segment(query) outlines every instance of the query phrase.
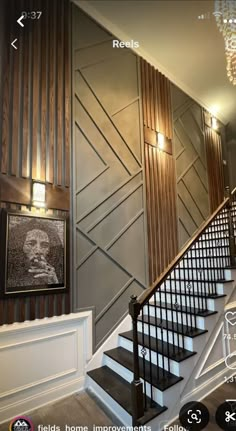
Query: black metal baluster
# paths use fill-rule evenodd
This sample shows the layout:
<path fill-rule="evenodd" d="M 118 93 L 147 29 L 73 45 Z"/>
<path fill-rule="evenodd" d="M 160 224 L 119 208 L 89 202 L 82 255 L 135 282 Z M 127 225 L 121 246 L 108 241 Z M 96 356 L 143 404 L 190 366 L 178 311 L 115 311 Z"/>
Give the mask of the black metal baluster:
<path fill-rule="evenodd" d="M 144 308 L 142 308 L 141 316 L 142 328 L 142 347 L 141 352 L 143 360 L 142 359 L 143 369 L 143 379 L 144 385 L 143 383 L 144 389 L 144 409 L 146 412 L 147 408 L 147 389 L 146 387 L 147 383 L 145 378 L 146 376 L 146 362 L 145 357 L 147 353 L 147 351 L 145 345 L 145 325 L 147 325 L 148 324 L 144 322 Z"/>
<path fill-rule="evenodd" d="M 133 380 L 131 384 L 132 407 L 133 419 L 133 424 L 136 425 L 138 418 L 142 417 L 144 412 L 143 405 L 143 385 L 140 379 L 139 361 L 138 342 L 138 317 L 140 313 L 140 305 L 137 300 L 137 296 L 132 295 L 129 305 L 129 313 L 132 319 L 133 333 Z"/>
<path fill-rule="evenodd" d="M 160 341 L 161 339 L 161 348 L 163 352 L 164 348 L 163 350 L 164 345 L 164 341 L 163 336 L 164 338 L 163 327 L 163 321 L 162 304 L 162 295 L 161 288 L 159 288 L 159 293 L 160 311 L 160 322 L 159 327 L 161 334 Z M 162 378 L 165 379 L 165 376 L 163 364 L 163 355 L 162 358 L 162 368 L 161 366 L 162 372 Z"/>
<path fill-rule="evenodd" d="M 196 299 L 194 295 L 193 298 L 193 306 L 194 322 L 194 327 L 195 329 L 197 325 L 196 324 Z M 197 269 L 196 261 L 193 260 L 192 251 L 192 247 L 190 250 L 191 264 L 191 265 L 194 269 L 196 273 Z"/>
<path fill-rule="evenodd" d="M 150 313 L 150 306 L 149 301 L 147 305 L 148 315 L 148 340 L 149 358 L 149 365 L 150 383 L 150 407 L 154 406 L 153 405 L 153 384 L 152 367 L 152 363 L 151 344 L 151 332 Z"/>
<path fill-rule="evenodd" d="M 166 333 L 167 351 L 167 371 L 170 372 L 170 360 L 169 345 L 170 347 L 169 338 L 169 310 L 166 308 Z M 167 299 L 166 285 L 166 281 L 164 281 L 164 291 L 165 301 L 166 307 L 168 306 Z M 164 351 L 163 353 L 163 362 L 164 368 L 165 366 Z M 171 311 L 170 312 L 171 314 Z"/>
<path fill-rule="evenodd" d="M 199 286 L 198 280 L 197 278 L 196 284 L 196 288 L 194 287 L 195 285 L 193 284 L 193 287 L 194 299 L 196 294 L 197 294 L 196 302 L 198 303 L 198 310 L 202 309 L 201 308 L 201 302 L 200 304 L 201 298 Z M 201 238 L 200 241 L 197 242 L 198 247 L 197 248 L 196 261 L 195 259 L 196 267 L 200 266 L 199 265 L 200 252 L 201 246 L 201 240 L 204 241 L 206 240 Z"/>
<path fill-rule="evenodd" d="M 171 272 L 168 279 L 170 288 L 169 287 L 170 293 L 169 291 L 170 298 L 171 304 L 170 302 L 171 308 L 172 321 L 170 326 L 172 329 L 172 335 L 173 351 L 174 357 L 176 354 L 175 336 L 174 333 L 173 329 L 174 323 L 174 318 L 173 301 L 173 294 L 175 294 L 173 289 L 173 285 L 176 293 L 176 278 L 174 273 L 174 278 L 172 281 L 172 272 Z"/>
<path fill-rule="evenodd" d="M 182 344 L 182 348 L 184 348 L 184 328 L 183 330 L 184 325 L 183 312 L 184 314 L 183 307 L 183 295 L 181 294 L 179 294 L 180 302 L 180 311 L 178 308 L 178 310 L 180 313 L 180 318 L 181 330 Z M 179 277 L 176 277 L 180 279 L 180 270 L 181 272 L 180 263 L 179 266 L 179 270 L 178 268 L 179 273 Z M 183 260 L 183 262 L 186 258 L 184 255 Z M 181 293 L 182 289 L 181 290 L 179 293 Z"/>
<path fill-rule="evenodd" d="M 156 294 L 154 294 L 154 299 L 155 317 L 155 338 L 156 356 L 157 367 L 156 370 L 156 378 L 157 382 L 158 382 L 160 378 L 159 371 L 159 356 L 158 339 L 158 326 L 157 309 L 157 305 Z"/>
<path fill-rule="evenodd" d="M 187 268 L 185 268 L 185 260 L 184 263 L 184 274 L 186 274 L 186 276 L 184 280 L 185 285 L 186 284 L 186 280 L 188 280 L 188 282 L 193 283 L 194 277 L 194 273 L 195 269 L 193 267 L 193 263 L 191 259 L 188 260 Z M 191 297 L 189 294 L 188 298 L 189 300 L 189 304 L 186 308 L 186 318 L 189 319 L 190 325 L 190 331 L 192 332 L 193 327 L 192 316 L 192 303 L 194 303 L 194 296 Z"/>

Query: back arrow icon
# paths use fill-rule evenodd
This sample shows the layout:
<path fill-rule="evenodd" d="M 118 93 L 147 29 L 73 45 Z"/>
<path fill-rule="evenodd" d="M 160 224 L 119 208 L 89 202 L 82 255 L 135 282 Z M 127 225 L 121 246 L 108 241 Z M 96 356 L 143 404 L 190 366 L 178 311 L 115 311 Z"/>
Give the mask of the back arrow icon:
<path fill-rule="evenodd" d="M 16 21 L 18 22 L 20 26 L 24 27 L 24 24 L 21 22 L 24 17 L 23 15 Z"/>
<path fill-rule="evenodd" d="M 18 48 L 14 45 L 17 40 L 17 37 L 11 44 L 14 48 L 15 49 L 17 50 Z"/>

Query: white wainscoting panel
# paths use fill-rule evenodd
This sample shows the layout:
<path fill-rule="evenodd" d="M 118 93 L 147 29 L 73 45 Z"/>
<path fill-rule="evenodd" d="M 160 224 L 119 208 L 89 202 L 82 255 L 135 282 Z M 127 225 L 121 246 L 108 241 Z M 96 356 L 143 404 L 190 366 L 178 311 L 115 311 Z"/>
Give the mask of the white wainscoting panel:
<path fill-rule="evenodd" d="M 30 322 L 16 323 L 0 327 L 0 423 L 50 402 L 55 401 L 83 389 L 85 382 L 85 368 L 92 355 L 92 311 L 85 311 L 68 315 L 37 320 Z"/>

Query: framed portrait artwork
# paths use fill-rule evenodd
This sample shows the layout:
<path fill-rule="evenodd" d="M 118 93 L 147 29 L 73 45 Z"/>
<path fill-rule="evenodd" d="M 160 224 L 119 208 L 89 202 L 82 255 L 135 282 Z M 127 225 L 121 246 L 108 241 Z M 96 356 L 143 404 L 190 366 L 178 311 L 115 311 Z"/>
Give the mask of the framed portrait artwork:
<path fill-rule="evenodd" d="M 45 215 L 19 212 L 8 210 L 1 210 L 1 276 L 0 280 L 1 286 L 1 295 L 6 296 L 25 294 L 56 293 L 67 289 L 68 279 L 67 274 L 68 270 L 67 265 L 67 245 L 68 241 L 67 234 L 67 219 L 63 218 Z"/>

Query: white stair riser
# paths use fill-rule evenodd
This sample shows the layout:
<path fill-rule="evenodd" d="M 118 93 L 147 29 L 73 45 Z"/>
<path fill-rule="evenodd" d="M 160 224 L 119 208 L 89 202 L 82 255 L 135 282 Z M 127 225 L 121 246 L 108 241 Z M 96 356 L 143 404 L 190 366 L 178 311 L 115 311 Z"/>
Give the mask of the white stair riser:
<path fill-rule="evenodd" d="M 206 282 L 208 283 L 195 280 L 188 282 L 188 281 L 187 277 L 185 281 L 179 280 L 175 280 L 177 281 L 167 279 L 164 286 L 163 284 L 162 284 L 160 289 L 164 292 L 165 289 L 175 293 L 175 290 L 180 291 L 187 294 L 197 294 L 195 295 L 211 294 L 216 292 L 219 293 L 218 288 L 220 284 L 222 294 L 223 292 L 224 284 L 219 282 L 216 283 L 212 282 Z M 187 287 L 189 286 L 190 288 Z"/>
<path fill-rule="evenodd" d="M 170 294 L 171 293 L 166 292 L 166 294 L 162 293 L 156 295 L 156 300 L 159 301 L 161 300 L 164 304 L 165 303 L 171 304 L 171 299 L 173 305 L 177 302 L 178 304 L 182 304 L 182 306 L 185 306 L 198 308 L 203 309 L 205 308 L 211 311 L 215 311 L 216 305 L 215 301 L 219 301 L 219 299 L 215 300 L 216 299 L 207 298 L 206 302 L 203 298 L 202 298 L 190 296 Z M 205 306 L 206 303 L 206 308 Z"/>
<path fill-rule="evenodd" d="M 173 284 L 171 288 L 170 283 L 168 283 L 168 289 L 167 286 L 167 282 L 165 288 L 163 284 L 162 284 L 158 290 L 158 292 L 156 296 L 158 299 L 159 295 L 160 290 L 164 295 L 165 289 L 167 293 L 175 294 L 175 289 L 172 288 L 174 287 Z M 225 290 L 225 284 L 223 283 L 216 283 L 216 291 L 217 295 L 221 295 L 227 293 L 227 290 Z M 178 281 L 178 289 L 176 284 L 176 289 L 184 293 L 186 292 L 188 295 L 189 291 L 187 288 L 185 290 L 186 284 L 182 282 L 179 283 Z M 197 293 L 197 287 L 196 283 L 191 283 L 191 286 L 190 293 L 194 292 Z M 228 282 L 227 284 L 227 288 L 229 286 Z M 207 294 L 209 293 L 210 295 L 210 292 L 207 292 Z"/>
<path fill-rule="evenodd" d="M 149 327 L 146 323 L 142 324 L 142 322 L 138 322 L 138 331 L 142 333 L 142 327 L 144 327 L 144 334 L 149 335 L 150 332 L 151 337 L 156 337 L 156 335 L 158 339 L 162 339 L 163 338 L 163 341 L 168 342 L 172 344 L 178 345 L 178 339 L 179 341 L 180 347 L 182 347 L 183 346 L 182 339 L 182 335 L 173 332 L 169 330 L 167 335 L 167 329 L 163 329 L 163 337 L 162 336 L 161 329 L 156 327 L 152 325 L 150 325 L 150 331 L 149 331 Z M 194 344 L 195 338 L 187 337 L 189 336 L 184 336 L 184 349 L 185 348 L 190 351 L 195 351 Z"/>
<path fill-rule="evenodd" d="M 209 238 L 204 238 L 199 241 L 196 245 L 192 247 L 192 250 L 201 249 L 201 250 L 204 248 L 217 248 L 219 249 L 223 247 L 229 247 L 229 238 L 227 237 L 223 238 L 219 237 L 214 239 L 209 236 L 207 237 Z"/>
<path fill-rule="evenodd" d="M 228 262 L 227 259 L 223 258 L 219 256 L 210 256 L 209 255 L 207 259 L 202 259 L 203 255 L 195 257 L 191 259 L 187 259 L 180 261 L 180 262 L 176 267 L 176 272 L 178 276 L 179 269 L 183 269 L 184 268 L 187 272 L 187 268 L 191 269 L 194 268 L 200 269 L 201 268 L 208 268 L 204 270 L 203 270 L 207 275 L 207 271 L 208 269 L 210 276 L 211 274 L 211 268 L 213 268 L 212 270 L 212 274 L 215 274 L 214 273 L 213 269 L 217 268 L 221 268 L 223 273 L 224 271 L 225 266 L 226 268 Z"/>
<path fill-rule="evenodd" d="M 162 406 L 167 405 L 172 397 L 177 397 L 181 389 L 181 381 L 166 390 L 162 391 L 154 387 L 152 392 L 153 400 Z M 105 355 L 106 357 L 105 361 L 107 366 L 123 378 L 130 383 L 133 381 L 133 372 L 127 369 L 122 365 Z M 151 398 L 151 386 L 147 381 L 145 384 L 146 391 L 146 395 Z M 144 380 L 141 378 L 143 385 L 143 393 L 144 391 Z M 149 364 L 146 365 L 149 367 Z"/>
<path fill-rule="evenodd" d="M 227 224 L 225 224 L 220 227 L 216 227 L 208 230 L 203 233 L 199 239 L 201 240 L 199 242 L 206 240 L 210 240 L 214 241 L 215 240 L 216 242 L 220 240 L 220 242 L 222 238 L 228 238 L 229 236 L 229 232 Z"/>
<path fill-rule="evenodd" d="M 195 280 L 199 282 L 202 280 L 212 281 L 215 282 L 218 280 L 222 280 L 225 276 L 224 271 L 221 271 L 217 269 L 207 270 L 202 269 L 198 267 L 198 269 L 193 268 L 189 270 L 185 267 L 185 269 L 180 269 L 175 273 L 177 278 L 185 280 L 185 281 L 189 279 L 191 280 Z"/>
<path fill-rule="evenodd" d="M 177 376 L 181 376 L 184 377 L 188 375 L 187 370 L 191 369 L 193 362 L 194 358 L 193 356 L 181 362 L 178 362 L 172 359 L 171 358 L 169 362 L 170 370 L 169 370 L 168 365 L 168 361 L 167 357 L 159 353 L 158 356 L 155 351 L 151 351 L 152 362 L 157 365 L 157 355 L 158 357 L 158 363 L 159 367 L 163 368 L 166 370 L 168 370 L 173 374 Z M 133 352 L 133 342 L 123 337 L 120 337 L 119 343 L 119 347 L 120 346 L 131 352 Z M 148 362 L 150 358 L 150 352 L 148 348 L 146 348 L 147 352 L 147 354 L 145 358 Z M 142 352 L 141 354 L 142 346 L 139 346 L 139 357 L 143 357 Z"/>
<path fill-rule="evenodd" d="M 206 318 L 200 316 L 196 316 L 196 318 L 193 318 L 190 314 L 182 313 L 179 311 L 178 312 L 174 310 L 173 311 L 164 309 L 162 307 L 162 311 L 159 307 L 156 307 L 156 317 L 165 320 L 177 322 L 185 325 L 189 324 L 190 325 L 192 320 L 192 323 L 194 326 L 196 321 L 196 327 L 200 329 L 205 329 L 206 325 Z M 151 316 L 155 317 L 155 307 L 153 306 L 149 306 L 150 313 L 150 317 Z M 148 312 L 148 307 L 144 307 L 144 313 L 147 314 Z"/>
<path fill-rule="evenodd" d="M 229 246 L 221 248 L 217 247 L 215 247 L 210 249 L 208 248 L 204 249 L 204 248 L 197 247 L 193 248 L 186 253 L 185 256 L 189 258 L 188 261 L 192 261 L 195 257 L 197 260 L 201 258 L 209 258 L 210 260 L 214 258 L 214 257 L 217 258 L 217 256 L 224 256 L 224 258 L 226 262 L 228 261 L 229 251 Z M 202 259 L 203 261 L 204 263 L 204 259 Z"/>
<path fill-rule="evenodd" d="M 105 360 L 105 365 L 106 365 L 116 373 L 119 375 L 128 382 L 131 383 L 133 380 L 133 372 L 129 370 L 125 367 L 108 356 L 104 354 Z M 155 388 L 153 391 L 153 400 L 162 406 L 164 406 L 163 396 L 163 392 Z M 146 392 L 147 396 L 150 396 L 150 385 L 147 381 L 146 384 Z M 142 378 L 141 380 L 144 385 L 144 382 Z"/>
<path fill-rule="evenodd" d="M 132 419 L 131 415 L 116 402 L 107 392 L 103 390 L 101 386 L 96 383 L 93 379 L 88 376 L 87 375 L 88 382 L 88 386 L 90 391 L 95 394 L 97 398 L 99 398 L 102 403 L 105 404 L 108 409 L 126 426 L 132 426 Z"/>

